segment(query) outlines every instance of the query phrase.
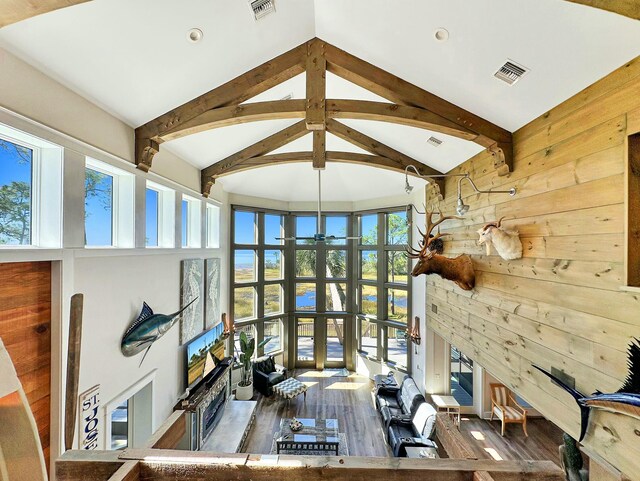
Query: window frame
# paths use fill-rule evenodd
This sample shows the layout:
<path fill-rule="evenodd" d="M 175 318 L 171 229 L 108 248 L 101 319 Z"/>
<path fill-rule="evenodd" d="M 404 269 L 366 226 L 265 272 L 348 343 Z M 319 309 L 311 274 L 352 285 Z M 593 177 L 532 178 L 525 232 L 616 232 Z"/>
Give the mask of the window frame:
<path fill-rule="evenodd" d="M 181 242 L 181 248 L 186 249 L 196 249 L 201 248 L 202 238 L 202 227 L 201 223 L 202 219 L 202 201 L 199 199 L 183 193 L 181 196 L 180 210 L 181 214 L 180 234 Z M 182 206 L 185 202 L 187 206 L 185 219 Z M 183 237 L 183 229 L 186 228 L 186 243 Z M 187 222 L 185 227 L 184 222 Z"/>

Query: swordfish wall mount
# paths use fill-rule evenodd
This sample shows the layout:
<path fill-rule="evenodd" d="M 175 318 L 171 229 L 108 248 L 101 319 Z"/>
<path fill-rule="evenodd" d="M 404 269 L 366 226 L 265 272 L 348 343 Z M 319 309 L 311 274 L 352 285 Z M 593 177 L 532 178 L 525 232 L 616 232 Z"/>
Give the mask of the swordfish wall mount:
<path fill-rule="evenodd" d="M 141 361 L 140 367 L 153 343 L 165 334 L 177 321 L 182 313 L 199 298 L 197 296 L 181 309 L 175 313 L 166 315 L 162 314 L 155 314 L 146 302 L 143 302 L 143 307 L 138 317 L 129 327 L 123 336 L 121 343 L 121 351 L 124 356 L 129 357 L 136 355 L 146 349 Z"/>
<path fill-rule="evenodd" d="M 590 413 L 592 408 L 631 416 L 640 419 L 640 341 L 636 337 L 630 344 L 628 351 L 628 374 L 623 386 L 615 393 L 602 393 L 598 391 L 589 396 L 583 394 L 569 386 L 556 376 L 534 364 L 533 367 L 545 374 L 575 399 L 580 408 L 581 414 L 581 431 L 579 440 L 582 441 L 586 434 L 588 427 Z"/>

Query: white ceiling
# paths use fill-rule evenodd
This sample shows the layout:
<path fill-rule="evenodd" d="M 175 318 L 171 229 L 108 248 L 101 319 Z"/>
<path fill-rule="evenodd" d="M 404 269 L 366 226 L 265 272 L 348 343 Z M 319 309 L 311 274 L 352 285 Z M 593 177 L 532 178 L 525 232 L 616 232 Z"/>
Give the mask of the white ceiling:
<path fill-rule="evenodd" d="M 173 0 L 96 0 L 46 14 L 0 29 L 0 45 L 135 127 L 316 36 L 374 64 L 503 127 L 513 131 L 640 54 L 640 22 L 614 14 L 560 0 L 294 0 L 276 0 L 277 13 L 255 23 L 246 0 L 191 0 L 178 3 Z M 403 126 L 352 120 L 345 123 L 439 170 L 446 171 L 478 152 L 477 145 L 437 134 L 445 143 L 436 149 L 425 143 L 431 132 Z M 294 122 L 285 120 L 246 124 L 198 134 L 162 145 L 200 168 L 208 165 Z M 283 183 L 259 187 L 251 180 L 267 177 L 267 169 L 232 175 L 220 180 L 228 191 L 275 198 L 285 195 L 279 189 L 302 182 L 301 197 L 310 190 L 300 169 L 313 172 L 308 165 L 268 167 L 284 177 Z M 327 169 L 327 190 L 349 197 L 358 189 L 343 189 L 338 180 L 353 175 L 376 189 L 363 189 L 362 195 L 375 190 L 378 197 L 396 194 L 388 171 L 341 165 Z M 329 74 L 327 80 L 328 97 L 383 100 L 367 91 Z M 508 58 L 532 70 L 512 88 L 491 76 Z M 300 75 L 251 100 L 278 99 L 292 93 L 296 99 L 304 97 L 304 77 Z M 185 38 L 191 27 L 202 28 L 205 39 L 192 45 Z M 311 139 L 307 136 L 279 151 L 308 150 Z M 327 141 L 328 149 L 360 151 L 331 136 Z M 451 32 L 448 42 L 437 43 L 432 35 L 439 26 Z M 244 192 L 245 186 L 253 184 L 254 193 Z"/>

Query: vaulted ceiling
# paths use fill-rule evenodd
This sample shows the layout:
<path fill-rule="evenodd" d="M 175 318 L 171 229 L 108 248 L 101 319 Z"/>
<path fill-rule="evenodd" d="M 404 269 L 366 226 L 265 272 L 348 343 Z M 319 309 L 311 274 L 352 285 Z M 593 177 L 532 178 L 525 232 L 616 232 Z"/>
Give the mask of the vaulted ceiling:
<path fill-rule="evenodd" d="M 178 4 L 171 0 L 96 0 L 38 16 L 0 29 L 0 45 L 110 112 L 135 128 L 316 36 L 512 132 L 640 54 L 640 21 L 561 0 L 401 0 L 276 0 L 277 12 L 255 22 L 246 0 L 192 0 Z M 346 120 L 342 122 L 443 173 L 477 153 L 482 146 L 438 133 L 434 135 L 445 142 L 438 148 L 425 143 L 432 133 L 412 127 L 365 120 Z M 298 121 L 289 119 L 247 123 L 204 132 L 161 144 L 197 167 L 202 169 L 253 143 Z M 315 180 L 310 166 L 306 178 L 299 167 L 281 166 L 234 174 L 220 181 L 228 191 L 287 200 L 313 200 L 316 189 L 299 189 L 300 198 L 292 199 L 290 185 Z M 364 176 L 380 189 L 349 188 L 348 174 L 353 174 L 354 166 L 336 165 L 326 171 L 327 199 L 354 200 L 402 193 L 402 175 L 369 168 Z M 329 73 L 327 77 L 327 98 L 386 101 L 368 91 Z M 249 102 L 305 97 L 304 73 L 260 94 Z M 493 73 L 508 59 L 531 70 L 512 87 L 493 77 Z M 327 149 L 361 153 L 360 149 L 328 134 Z M 310 135 L 275 151 L 279 153 L 310 150 Z M 195 26 L 204 32 L 204 38 L 196 45 L 187 41 L 187 31 Z M 434 40 L 435 29 L 447 28 L 450 38 L 444 42 Z M 265 185 L 255 188 L 260 179 Z"/>

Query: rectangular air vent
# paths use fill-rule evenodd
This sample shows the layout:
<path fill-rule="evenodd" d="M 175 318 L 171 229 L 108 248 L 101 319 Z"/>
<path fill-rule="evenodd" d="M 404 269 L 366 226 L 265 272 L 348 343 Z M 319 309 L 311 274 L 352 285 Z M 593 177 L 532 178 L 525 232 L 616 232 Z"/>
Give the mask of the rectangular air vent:
<path fill-rule="evenodd" d="M 528 72 L 528 69 L 511 61 L 508 61 L 493 75 L 497 78 L 505 82 L 510 85 L 514 84 L 523 76 Z"/>
<path fill-rule="evenodd" d="M 267 15 L 275 12 L 275 0 L 249 0 L 250 5 L 254 14 L 254 18 L 256 21 L 261 19 Z"/>
<path fill-rule="evenodd" d="M 281 100 L 289 100 L 293 99 L 293 93 L 290 93 L 280 99 Z"/>
<path fill-rule="evenodd" d="M 432 136 L 427 140 L 427 144 L 428 144 L 435 147 L 439 147 L 443 142 L 443 141 L 433 136 Z"/>

